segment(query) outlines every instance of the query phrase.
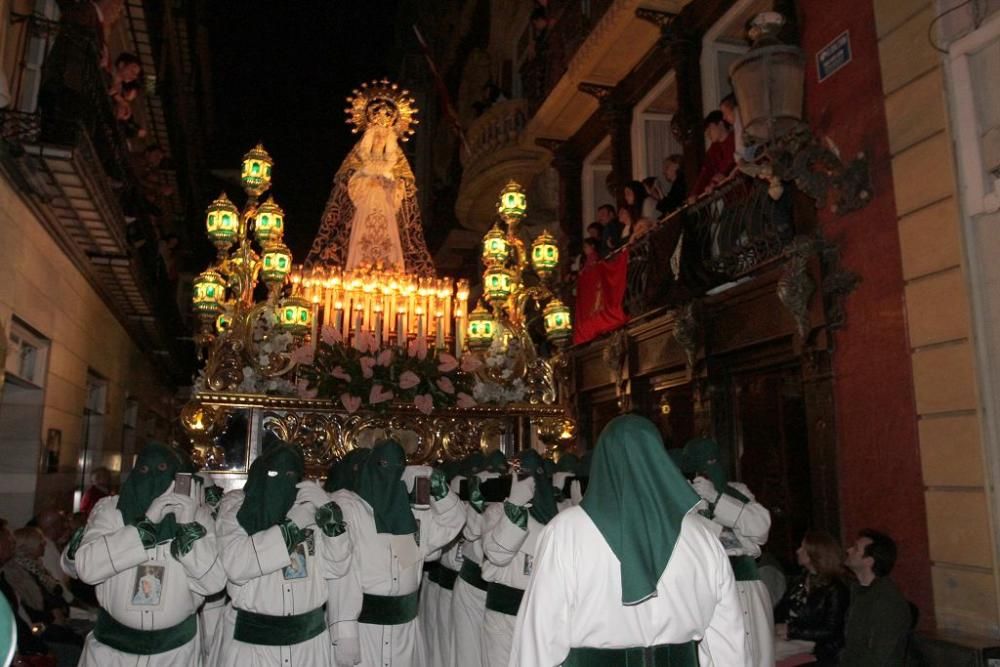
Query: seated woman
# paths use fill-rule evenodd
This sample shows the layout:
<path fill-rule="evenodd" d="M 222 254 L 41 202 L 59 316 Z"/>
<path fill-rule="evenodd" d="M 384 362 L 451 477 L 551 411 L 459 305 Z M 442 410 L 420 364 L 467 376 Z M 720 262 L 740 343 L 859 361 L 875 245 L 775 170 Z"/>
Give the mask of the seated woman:
<path fill-rule="evenodd" d="M 806 571 L 801 578 L 792 582 L 788 590 L 775 609 L 775 630 L 776 634 L 775 655 L 778 665 L 795 665 L 815 662 L 820 665 L 836 665 L 836 658 L 844 642 L 844 624 L 849 601 L 849 591 L 843 579 L 843 549 L 833 537 L 822 531 L 809 531 L 804 537 L 796 553 L 798 563 Z"/>

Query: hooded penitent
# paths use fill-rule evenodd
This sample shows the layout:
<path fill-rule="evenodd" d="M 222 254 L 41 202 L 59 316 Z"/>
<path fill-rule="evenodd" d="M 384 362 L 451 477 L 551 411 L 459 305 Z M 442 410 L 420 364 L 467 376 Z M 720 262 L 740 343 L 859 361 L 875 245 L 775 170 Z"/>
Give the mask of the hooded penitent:
<path fill-rule="evenodd" d="M 692 477 L 702 476 L 711 481 L 719 493 L 725 492 L 733 495 L 743 502 L 749 502 L 747 498 L 741 493 L 729 486 L 729 478 L 726 470 L 721 461 L 721 454 L 719 445 L 714 439 L 699 437 L 688 441 L 685 445 L 681 456 L 683 472 Z"/>
<path fill-rule="evenodd" d="M 402 474 L 406 465 L 405 451 L 395 440 L 383 440 L 375 446 L 361 468 L 356 481 L 355 492 L 371 506 L 373 510 L 377 532 L 401 535 L 412 534 L 417 531 L 417 524 L 412 512 L 406 487 L 402 480 Z"/>
<path fill-rule="evenodd" d="M 669 561 L 680 532 L 683 518 L 700 500 L 667 455 L 661 438 L 655 426 L 647 419 L 633 415 L 625 415 L 612 420 L 600 435 L 594 454 L 588 488 L 581 505 L 598 529 L 619 561 L 622 585 L 622 603 L 626 605 L 636 604 L 656 595 L 656 586 Z"/>
<path fill-rule="evenodd" d="M 579 465 L 579 457 L 572 453 L 567 453 L 562 455 L 556 465 L 556 472 L 567 472 L 576 475 Z"/>
<path fill-rule="evenodd" d="M 144 447 L 127 479 L 122 486 L 117 505 L 125 525 L 136 525 L 145 519 L 145 515 L 152 501 L 162 494 L 170 487 L 175 475 L 181 468 L 182 462 L 175 450 L 163 443 L 151 442 Z M 173 514 L 167 514 L 157 526 L 156 533 L 157 542 L 171 539 L 175 532 L 176 522 Z"/>
<path fill-rule="evenodd" d="M 490 472 L 502 474 L 506 472 L 508 465 L 507 459 L 503 452 L 498 449 L 494 450 L 486 457 L 484 470 Z"/>
<path fill-rule="evenodd" d="M 537 451 L 528 449 L 520 452 L 513 458 L 512 467 L 520 474 L 530 474 L 534 477 L 535 483 L 534 495 L 531 502 L 530 513 L 533 518 L 540 523 L 547 524 L 558 512 L 550 479 L 545 475 L 544 461 Z"/>
<path fill-rule="evenodd" d="M 353 491 L 360 468 L 371 453 L 371 449 L 360 447 L 351 450 L 343 457 L 332 464 L 329 470 L 327 479 L 324 485 L 324 490 L 330 493 L 340 490 L 348 490 Z"/>
<path fill-rule="evenodd" d="M 461 474 L 470 478 L 483 470 L 486 464 L 486 459 L 481 452 L 477 451 L 464 458 L 461 463 Z"/>
<path fill-rule="evenodd" d="M 237 514 L 237 520 L 246 532 L 251 535 L 283 522 L 295 501 L 298 492 L 296 485 L 302 480 L 304 472 L 304 460 L 302 452 L 297 446 L 284 444 L 273 447 L 257 458 L 251 465 L 244 491 L 244 502 Z"/>

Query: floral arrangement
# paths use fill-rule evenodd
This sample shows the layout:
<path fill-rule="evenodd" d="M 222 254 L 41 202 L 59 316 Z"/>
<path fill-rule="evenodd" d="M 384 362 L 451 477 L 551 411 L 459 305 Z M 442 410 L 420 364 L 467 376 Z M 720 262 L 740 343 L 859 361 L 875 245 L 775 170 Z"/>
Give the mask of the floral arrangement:
<path fill-rule="evenodd" d="M 288 354 L 295 343 L 293 336 L 279 328 L 272 312 L 261 316 L 254 323 L 252 334 L 255 348 L 258 352 L 258 362 L 265 367 L 273 354 Z M 240 393 L 285 396 L 295 396 L 298 388 L 285 376 L 269 377 L 258 375 L 252 366 L 247 365 L 242 368 L 242 381 L 234 390 Z M 208 388 L 204 367 L 199 370 L 194 383 L 194 392 L 205 392 Z"/>
<path fill-rule="evenodd" d="M 521 354 L 521 343 L 514 337 L 505 342 L 502 337 L 498 336 L 493 339 L 484 359 L 486 366 L 502 379 L 502 383 L 489 380 L 483 380 L 477 381 L 473 389 L 473 396 L 477 402 L 503 405 L 524 401 L 529 390 L 521 378 L 511 379 L 514 373 L 514 369 Z"/>
<path fill-rule="evenodd" d="M 467 408 L 477 404 L 472 394 L 476 379 L 473 374 L 482 364 L 475 356 L 467 353 L 460 359 L 444 351 L 429 351 L 425 339 L 419 338 L 409 342 L 408 346 L 379 348 L 373 334 L 364 331 L 349 345 L 345 344 L 341 332 L 327 325 L 322 331 L 314 351 L 310 345 L 304 345 L 292 352 L 292 359 L 297 362 L 300 396 L 337 400 L 349 414 L 363 407 L 381 412 L 387 411 L 393 403 L 411 403 L 424 414 L 429 414 L 436 408 L 456 407 Z"/>

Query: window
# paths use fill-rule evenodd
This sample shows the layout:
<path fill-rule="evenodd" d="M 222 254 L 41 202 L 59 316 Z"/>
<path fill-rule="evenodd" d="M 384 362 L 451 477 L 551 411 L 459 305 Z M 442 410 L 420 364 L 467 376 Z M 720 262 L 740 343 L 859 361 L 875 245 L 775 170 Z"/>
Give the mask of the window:
<path fill-rule="evenodd" d="M 44 386 L 47 369 L 48 352 L 50 344 L 48 340 L 17 317 L 13 317 L 11 324 L 5 367 L 8 379 L 30 386 L 40 388 Z"/>
<path fill-rule="evenodd" d="M 86 401 L 84 406 L 81 439 L 82 443 L 78 461 L 79 477 L 78 488 L 74 502 L 74 511 L 78 510 L 80 496 L 87 487 L 91 469 L 103 464 L 101 460 L 103 451 L 105 416 L 107 409 L 107 392 L 108 382 L 92 371 L 88 373 L 86 387 Z"/>
<path fill-rule="evenodd" d="M 672 71 L 652 88 L 635 107 L 631 129 L 632 141 L 633 175 L 638 181 L 650 176 L 656 177 L 659 186 L 665 190 L 666 184 L 663 178 L 663 162 L 666 157 L 683 151 L 682 147 L 674 138 L 671 129 L 671 120 L 676 109 L 676 92 L 675 77 Z"/>
<path fill-rule="evenodd" d="M 615 196 L 609 191 L 607 181 L 612 172 L 611 159 L 610 137 L 605 137 L 591 153 L 584 160 L 582 170 L 582 185 L 583 205 L 582 236 L 586 236 L 586 227 L 597 219 L 597 211 L 599 207 L 605 204 L 616 206 Z"/>
<path fill-rule="evenodd" d="M 961 178 L 963 202 L 968 215 L 975 215 L 1000 211 L 1000 14 L 996 14 L 977 29 L 951 44 L 949 48 L 948 72 Z"/>

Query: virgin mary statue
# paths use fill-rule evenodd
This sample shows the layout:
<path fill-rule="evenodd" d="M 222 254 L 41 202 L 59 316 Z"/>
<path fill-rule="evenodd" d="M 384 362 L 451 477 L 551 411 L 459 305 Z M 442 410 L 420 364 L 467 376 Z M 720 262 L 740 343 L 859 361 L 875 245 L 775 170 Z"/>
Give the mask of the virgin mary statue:
<path fill-rule="evenodd" d="M 407 91 L 383 79 L 365 84 L 348 99 L 350 106 L 345 110 L 354 133 L 363 133 L 336 173 L 320 227 L 306 261 L 307 266 L 337 267 L 347 271 L 370 268 L 399 271 L 418 276 L 434 276 L 435 269 L 424 239 L 413 173 L 399 144 L 413 134 L 412 125 L 416 124 L 414 102 Z"/>

